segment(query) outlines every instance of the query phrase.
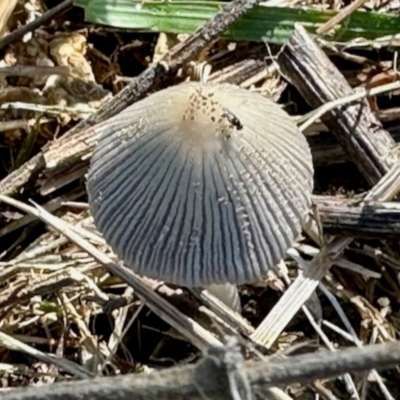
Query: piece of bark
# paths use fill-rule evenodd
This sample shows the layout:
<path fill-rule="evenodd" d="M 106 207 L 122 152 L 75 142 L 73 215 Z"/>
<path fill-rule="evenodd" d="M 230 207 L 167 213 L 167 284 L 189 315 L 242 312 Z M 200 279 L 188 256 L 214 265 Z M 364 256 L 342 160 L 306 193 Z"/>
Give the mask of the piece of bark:
<path fill-rule="evenodd" d="M 229 83 L 239 85 L 259 73 L 266 69 L 266 65 L 263 60 L 255 59 L 246 59 L 237 62 L 211 74 L 208 81 L 214 83 Z"/>
<path fill-rule="evenodd" d="M 77 138 L 89 127 L 106 120 L 145 96 L 150 90 L 155 88 L 172 73 L 174 73 L 189 61 L 193 59 L 225 32 L 227 28 L 258 4 L 262 0 L 233 0 L 187 39 L 183 42 L 179 43 L 170 50 L 159 63 L 151 65 L 126 87 L 94 114 L 79 123 L 65 134 L 65 138 Z M 48 143 L 42 151 L 5 178 L 0 183 L 0 194 L 13 195 L 17 193 L 28 183 L 34 183 L 46 167 L 49 170 L 56 169 L 59 164 L 50 162 L 47 166 L 47 154 L 53 160 L 49 150 L 52 144 Z"/>
<path fill-rule="evenodd" d="M 313 196 L 313 201 L 317 206 L 318 214 L 322 224 L 324 234 L 328 234 L 349 237 L 388 240 L 400 240 L 400 202 L 369 202 L 365 204 L 359 205 L 353 200 L 344 200 L 340 201 L 336 200 L 329 201 L 325 198 L 317 196 Z"/>
<path fill-rule="evenodd" d="M 274 385 L 296 383 L 294 382 L 309 383 L 315 380 L 341 375 L 346 372 L 358 372 L 367 371 L 373 368 L 392 368 L 400 363 L 400 342 L 370 345 L 363 348 L 348 348 L 331 352 L 327 350 L 310 354 L 304 354 L 279 360 L 244 361 L 239 351 L 228 347 L 213 349 L 197 364 L 186 365 L 169 368 L 162 371 L 155 371 L 149 374 L 132 374 L 81 380 L 81 381 L 55 383 L 38 387 L 31 387 L 10 390 L 2 393 L 2 400 L 79 400 L 84 399 L 103 400 L 111 398 L 115 400 L 125 400 L 129 399 L 142 400 L 193 399 L 191 400 L 250 399 L 255 397 L 252 393 L 261 391 Z"/>
<path fill-rule="evenodd" d="M 358 168 L 367 181 L 372 185 L 379 181 L 399 159 L 398 151 L 394 151 L 395 142 L 388 132 L 383 128 L 381 123 L 372 112 L 366 99 L 336 108 L 324 114 L 321 119 L 336 138 L 348 155 Z M 305 99 L 313 108 L 317 108 L 324 104 L 347 96 L 354 93 L 351 87 L 340 72 L 300 25 L 296 25 L 294 32 L 278 58 L 278 63 L 284 75 L 288 77 Z"/>

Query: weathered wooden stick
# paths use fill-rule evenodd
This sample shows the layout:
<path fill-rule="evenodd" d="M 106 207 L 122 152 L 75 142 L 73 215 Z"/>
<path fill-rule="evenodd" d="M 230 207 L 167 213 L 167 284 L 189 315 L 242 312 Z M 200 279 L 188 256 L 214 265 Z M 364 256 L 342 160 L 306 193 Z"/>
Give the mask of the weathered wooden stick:
<path fill-rule="evenodd" d="M 326 351 L 310 354 L 299 355 L 276 361 L 241 361 L 232 372 L 232 365 L 225 360 L 230 360 L 233 352 L 229 347 L 223 354 L 220 349 L 215 355 L 208 355 L 197 364 L 179 366 L 148 374 L 133 374 L 62 383 L 55 383 L 45 386 L 11 390 L 2 394 L 2 400 L 79 400 L 83 399 L 104 400 L 111 398 L 115 400 L 152 400 L 177 399 L 208 400 L 235 399 L 234 394 L 239 395 L 244 382 L 254 392 L 276 385 L 298 382 L 309 383 L 315 380 L 340 375 L 346 372 L 356 372 L 365 371 L 375 368 L 388 368 L 400 363 L 400 342 L 372 345 L 361 348 L 348 348 L 334 352 Z M 230 375 L 237 379 L 229 379 Z"/>
<path fill-rule="evenodd" d="M 400 202 L 371 202 L 361 205 L 354 205 L 354 201 L 332 202 L 320 201 L 316 195 L 313 200 L 317 206 L 324 233 L 341 236 L 359 238 L 372 238 L 384 240 L 400 240 Z"/>
<path fill-rule="evenodd" d="M 334 137 L 328 133 L 317 135 L 307 137 L 307 138 L 312 151 L 314 164 L 316 167 L 347 163 L 353 161 L 350 157 Z M 389 132 L 393 139 L 396 143 L 400 142 L 400 127 L 394 127 L 389 129 Z"/>
<path fill-rule="evenodd" d="M 382 178 L 399 159 L 398 152 L 394 151 L 395 145 L 394 140 L 371 111 L 367 101 L 363 99 L 362 101 L 354 102 L 327 112 L 321 119 L 336 138 L 350 158 L 356 165 L 367 181 L 372 185 Z M 309 104 L 314 108 L 354 93 L 351 87 L 340 72 L 301 26 L 297 25 L 295 30 L 278 59 L 281 70 L 287 76 Z"/>

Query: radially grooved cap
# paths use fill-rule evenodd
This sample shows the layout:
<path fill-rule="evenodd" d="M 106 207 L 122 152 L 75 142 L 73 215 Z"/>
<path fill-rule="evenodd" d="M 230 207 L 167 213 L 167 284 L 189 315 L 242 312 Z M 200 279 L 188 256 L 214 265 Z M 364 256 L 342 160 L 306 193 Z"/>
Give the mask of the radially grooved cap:
<path fill-rule="evenodd" d="M 304 136 L 290 118 L 278 105 L 259 94 L 228 84 L 207 84 L 192 82 L 170 87 L 155 93 L 137 102 L 99 127 L 101 134 L 93 155 L 87 181 L 90 208 L 96 226 L 118 257 L 136 273 L 167 282 L 191 287 L 225 283 L 242 284 L 257 281 L 283 258 L 298 236 L 308 215 L 313 187 L 313 168 L 311 152 Z"/>

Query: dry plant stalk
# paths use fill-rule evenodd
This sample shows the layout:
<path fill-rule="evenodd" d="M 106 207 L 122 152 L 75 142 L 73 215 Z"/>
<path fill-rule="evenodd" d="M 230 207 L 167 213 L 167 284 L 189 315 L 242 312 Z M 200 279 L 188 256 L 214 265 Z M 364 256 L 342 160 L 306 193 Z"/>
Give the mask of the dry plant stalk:
<path fill-rule="evenodd" d="M 347 18 L 354 12 L 359 8 L 361 8 L 367 0 L 355 0 L 355 1 L 342 9 L 338 13 L 327 22 L 318 28 L 316 32 L 317 34 L 322 35 L 327 33 L 337 25 L 339 24 Z"/>
<path fill-rule="evenodd" d="M 364 205 L 359 205 L 352 201 L 334 202 L 328 203 L 326 199 L 317 204 L 320 219 L 323 227 L 324 233 L 331 235 L 337 235 L 349 237 L 382 239 L 389 240 L 400 240 L 400 229 L 398 222 L 400 219 L 400 202 L 369 202 Z"/>

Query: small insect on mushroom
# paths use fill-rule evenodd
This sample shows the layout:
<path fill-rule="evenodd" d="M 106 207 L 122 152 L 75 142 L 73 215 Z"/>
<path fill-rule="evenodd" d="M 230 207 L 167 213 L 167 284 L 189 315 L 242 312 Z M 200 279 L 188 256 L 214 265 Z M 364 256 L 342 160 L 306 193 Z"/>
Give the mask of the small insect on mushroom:
<path fill-rule="evenodd" d="M 98 125 L 99 140 L 93 154 L 87 180 L 90 209 L 96 226 L 118 257 L 136 273 L 171 283 L 191 287 L 197 287 L 216 284 L 239 284 L 255 282 L 261 278 L 283 258 L 298 236 L 307 217 L 313 188 L 313 168 L 310 150 L 306 139 L 289 117 L 278 105 L 262 96 L 233 85 L 191 82 L 161 90 L 134 104 L 105 123 Z"/>
<path fill-rule="evenodd" d="M 244 127 L 243 126 L 239 119 L 230 111 L 225 108 L 223 108 L 223 112 L 225 112 L 221 115 L 229 120 L 228 121 L 238 130 L 240 130 Z"/>

